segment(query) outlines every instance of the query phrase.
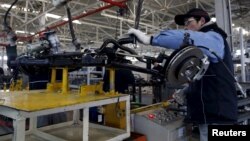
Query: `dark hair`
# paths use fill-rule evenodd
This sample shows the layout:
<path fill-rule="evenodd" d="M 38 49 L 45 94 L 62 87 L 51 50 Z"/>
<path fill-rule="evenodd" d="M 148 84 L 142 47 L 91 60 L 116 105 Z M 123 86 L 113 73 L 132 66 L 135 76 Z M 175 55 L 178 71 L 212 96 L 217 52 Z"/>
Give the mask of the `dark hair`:
<path fill-rule="evenodd" d="M 194 18 L 196 21 L 200 21 L 202 17 L 202 16 L 194 16 Z M 210 18 L 208 17 L 203 17 L 205 19 L 205 23 L 209 22 L 210 20 Z"/>
<path fill-rule="evenodd" d="M 179 25 L 184 25 L 185 20 L 184 22 L 184 20 L 187 18 L 193 17 L 198 21 L 202 18 L 200 17 L 204 17 L 205 21 L 205 23 L 209 22 L 210 20 L 209 14 L 205 11 L 201 9 L 197 8 L 194 8 L 190 10 L 185 14 L 176 15 L 175 18 L 175 23 Z"/>

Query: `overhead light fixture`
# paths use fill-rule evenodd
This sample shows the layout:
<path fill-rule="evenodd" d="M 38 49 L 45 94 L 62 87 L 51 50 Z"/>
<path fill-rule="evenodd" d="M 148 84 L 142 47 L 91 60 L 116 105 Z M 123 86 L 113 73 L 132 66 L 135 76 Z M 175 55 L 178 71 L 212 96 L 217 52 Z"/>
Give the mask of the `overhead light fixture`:
<path fill-rule="evenodd" d="M 14 32 L 19 33 L 27 33 L 25 31 L 17 30 Z"/>
<path fill-rule="evenodd" d="M 28 34 L 34 35 L 36 33 L 32 32 L 29 32 L 25 31 L 27 32 L 20 30 L 16 30 L 15 33 Z"/>
<path fill-rule="evenodd" d="M 236 50 L 235 55 L 237 56 L 241 55 L 241 50 L 237 49 L 239 50 Z"/>
<path fill-rule="evenodd" d="M 236 27 L 232 29 L 235 30 L 238 32 L 240 32 L 240 28 L 242 31 L 243 36 L 244 35 L 248 35 L 246 36 L 250 35 L 250 32 L 245 29 L 241 27 Z"/>
<path fill-rule="evenodd" d="M 48 17 L 52 18 L 57 19 L 61 18 L 61 16 L 49 13 L 46 13 L 45 16 Z"/>
<path fill-rule="evenodd" d="M 78 20 L 74 20 L 73 23 L 78 24 L 83 24 Z"/>
<path fill-rule="evenodd" d="M 0 60 L 5 60 L 5 62 L 8 58 L 5 54 L 2 59 L 2 56 L 0 56 Z"/>
<path fill-rule="evenodd" d="M 232 29 L 237 30 L 235 31 L 239 32 L 240 28 L 241 27 L 236 27 Z"/>
<path fill-rule="evenodd" d="M 243 35 L 249 35 L 249 31 L 248 31 L 244 29 L 242 31 Z"/>
<path fill-rule="evenodd" d="M 1 7 L 6 8 L 8 8 L 12 5 L 6 4 L 2 4 Z M 11 7 L 14 8 L 16 8 L 16 6 Z"/>
<path fill-rule="evenodd" d="M 216 22 L 216 18 L 214 16 L 213 18 L 212 16 L 211 21 Z"/>
<path fill-rule="evenodd" d="M 79 20 L 76 20 L 72 21 L 73 23 L 78 24 L 82 24 Z M 62 20 L 67 21 L 68 21 L 68 18 L 65 18 Z"/>

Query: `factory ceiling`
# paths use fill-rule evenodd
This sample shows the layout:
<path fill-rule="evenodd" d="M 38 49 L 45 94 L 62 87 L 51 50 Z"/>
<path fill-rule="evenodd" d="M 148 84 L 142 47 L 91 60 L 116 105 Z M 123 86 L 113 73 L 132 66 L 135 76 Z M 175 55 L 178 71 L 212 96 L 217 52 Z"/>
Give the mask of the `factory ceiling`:
<path fill-rule="evenodd" d="M 72 0 L 67 4 L 71 11 L 72 17 L 74 19 L 73 24 L 76 36 L 83 46 L 91 44 L 98 47 L 106 38 L 119 38 L 119 36 L 127 32 L 130 27 L 134 27 L 134 21 L 138 0 Z M 31 40 L 35 40 L 37 35 L 47 28 L 50 28 L 56 30 L 62 44 L 67 48 L 72 40 L 67 22 L 67 15 L 65 6 L 54 7 L 51 2 L 51 0 L 19 0 L 11 10 L 7 20 L 10 26 L 15 30 L 19 37 L 19 46 L 24 46 L 24 44 Z M 214 0 L 144 0 L 140 18 L 140 24 L 139 28 L 150 34 L 151 34 L 164 29 L 172 29 L 177 27 L 173 21 L 174 16 L 177 14 L 184 13 L 191 8 L 198 7 L 207 10 L 212 17 L 215 15 L 215 11 Z M 231 0 L 232 18 L 235 26 L 242 26 L 248 30 L 249 30 L 250 15 L 250 0 Z M 0 0 L 0 14 L 2 17 L 0 23 L 3 23 L 4 16 L 10 4 L 14 2 L 14 0 Z M 5 41 L 3 33 L 0 33 L 0 43 Z"/>

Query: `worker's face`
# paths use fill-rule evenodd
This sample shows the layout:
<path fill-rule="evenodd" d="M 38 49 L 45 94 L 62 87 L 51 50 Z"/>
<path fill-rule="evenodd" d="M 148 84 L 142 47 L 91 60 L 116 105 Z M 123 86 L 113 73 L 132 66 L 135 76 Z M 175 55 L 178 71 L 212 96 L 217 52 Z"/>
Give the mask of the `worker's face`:
<path fill-rule="evenodd" d="M 185 25 L 185 29 L 194 31 L 198 31 L 202 26 L 205 22 L 205 20 L 202 16 L 201 18 L 198 22 L 194 17 L 189 17 L 191 18 L 186 19 L 184 23 Z"/>

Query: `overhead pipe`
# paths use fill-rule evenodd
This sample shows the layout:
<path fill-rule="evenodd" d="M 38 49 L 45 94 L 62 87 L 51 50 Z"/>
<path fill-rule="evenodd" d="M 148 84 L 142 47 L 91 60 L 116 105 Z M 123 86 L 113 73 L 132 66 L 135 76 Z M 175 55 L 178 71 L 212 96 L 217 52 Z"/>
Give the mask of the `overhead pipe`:
<path fill-rule="evenodd" d="M 115 6 L 117 6 L 122 8 L 127 8 L 127 5 L 126 4 L 124 4 L 125 1 L 117 2 L 117 1 L 112 1 L 112 0 L 100 0 L 107 3 L 108 3 Z M 126 1 L 127 1 L 127 0 Z"/>
<path fill-rule="evenodd" d="M 0 43 L 0 46 L 2 46 L 6 47 L 8 45 L 4 43 Z"/>
<path fill-rule="evenodd" d="M 84 17 L 97 13 L 106 9 L 108 9 L 114 6 L 124 7 L 124 2 L 128 1 L 129 0 L 124 0 L 119 2 L 115 2 L 110 0 L 101 0 L 108 3 L 109 3 L 109 5 L 103 6 L 99 8 L 94 10 L 90 10 L 89 12 L 85 13 L 82 14 L 74 17 L 72 17 L 72 21 L 77 20 Z M 22 37 L 23 40 L 29 40 L 35 36 L 35 35 L 40 34 L 47 31 L 48 30 L 56 28 L 64 25 L 68 23 L 68 21 L 64 21 L 60 22 L 43 30 L 38 32 L 33 35 L 26 37 Z"/>

